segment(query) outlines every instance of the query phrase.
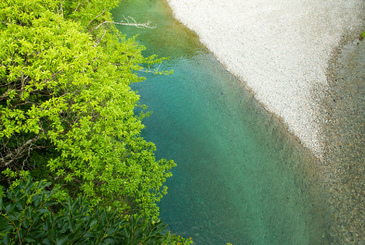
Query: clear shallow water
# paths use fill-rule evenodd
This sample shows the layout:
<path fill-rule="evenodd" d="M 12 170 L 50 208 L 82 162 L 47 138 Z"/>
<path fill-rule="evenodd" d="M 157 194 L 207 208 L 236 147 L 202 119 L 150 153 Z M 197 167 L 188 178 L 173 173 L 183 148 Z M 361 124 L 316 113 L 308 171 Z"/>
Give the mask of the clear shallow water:
<path fill-rule="evenodd" d="M 174 176 L 167 181 L 169 192 L 160 203 L 161 217 L 168 224 L 171 231 L 186 237 L 192 237 L 195 244 L 225 244 L 229 242 L 235 244 L 326 244 L 325 217 L 322 204 L 324 198 L 318 180 L 317 163 L 310 153 L 299 144 L 294 137 L 288 134 L 280 122 L 261 107 L 234 77 L 230 75 L 198 41 L 197 36 L 190 32 L 182 25 L 172 19 L 170 10 L 165 2 L 160 0 L 125 0 L 113 13 L 115 20 L 120 20 L 123 15 L 132 16 L 140 23 L 151 19 L 157 26 L 154 30 L 120 26 L 121 31 L 131 36 L 139 33 L 137 40 L 147 47 L 146 55 L 154 53 L 172 58 L 160 65 L 160 69 L 173 69 L 175 74 L 167 76 L 148 76 L 145 82 L 132 85 L 141 95 L 141 103 L 148 105 L 153 114 L 144 120 L 146 127 L 142 135 L 147 139 L 154 142 L 157 147 L 157 158 L 173 159 L 178 165 L 173 171 Z"/>

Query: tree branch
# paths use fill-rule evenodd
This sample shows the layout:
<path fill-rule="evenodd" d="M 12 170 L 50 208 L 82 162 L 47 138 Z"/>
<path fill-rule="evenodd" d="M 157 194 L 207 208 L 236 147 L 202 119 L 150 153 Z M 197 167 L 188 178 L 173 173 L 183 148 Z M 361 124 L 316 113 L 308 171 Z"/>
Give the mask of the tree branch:
<path fill-rule="evenodd" d="M 58 10 L 57 8 L 57 12 L 59 15 L 61 11 L 61 16 L 64 17 L 62 5 L 62 2 L 60 5 L 60 9 Z M 60 12 L 59 13 L 59 11 L 60 11 Z"/>
<path fill-rule="evenodd" d="M 133 26 L 139 28 L 146 28 L 153 29 L 157 27 L 155 26 L 150 26 L 151 22 L 152 21 L 148 21 L 144 23 L 137 23 L 135 19 L 134 18 L 129 16 L 127 17 L 123 16 L 124 20 L 119 21 L 121 22 L 105 21 L 100 24 L 95 28 L 92 30 L 95 30 L 99 28 L 101 26 L 105 24 L 109 24 L 109 23 L 128 26 Z M 132 24 L 131 22 L 132 20 Z"/>
<path fill-rule="evenodd" d="M 95 19 L 90 20 L 86 27 L 85 26 L 84 30 L 95 20 L 107 11 L 106 10 L 105 8 L 102 12 L 103 13 L 101 13 L 94 18 Z"/>
<path fill-rule="evenodd" d="M 23 156 L 27 154 L 24 153 L 28 152 L 28 149 L 32 147 L 33 143 L 34 143 L 40 138 L 41 134 L 38 134 L 37 136 L 27 141 L 21 145 L 21 146 L 14 150 L 9 152 L 6 156 L 2 156 L 0 159 L 0 166 L 5 167 L 9 165 Z"/>
<path fill-rule="evenodd" d="M 93 47 L 94 47 L 98 46 L 104 37 L 108 29 L 106 28 L 102 36 Z"/>
<path fill-rule="evenodd" d="M 82 3 L 78 3 L 78 4 L 74 11 L 75 13 L 78 9 L 78 8 L 81 4 Z"/>

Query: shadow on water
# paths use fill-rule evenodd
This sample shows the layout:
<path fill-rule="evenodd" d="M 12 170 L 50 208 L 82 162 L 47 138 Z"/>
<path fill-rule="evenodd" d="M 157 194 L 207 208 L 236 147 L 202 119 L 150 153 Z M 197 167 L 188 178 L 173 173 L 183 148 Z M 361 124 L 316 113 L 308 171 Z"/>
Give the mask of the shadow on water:
<path fill-rule="evenodd" d="M 142 135 L 157 145 L 156 157 L 174 159 L 178 166 L 173 171 L 174 176 L 167 181 L 169 192 L 160 203 L 161 217 L 168 224 L 171 231 L 186 237 L 192 237 L 195 244 L 225 244 L 229 242 L 236 244 L 327 244 L 326 240 L 324 196 L 319 179 L 318 163 L 308 150 L 302 147 L 298 142 L 277 119 L 260 106 L 235 78 L 227 72 L 199 42 L 197 36 L 172 18 L 171 11 L 165 1 L 159 0 L 125 0 L 113 13 L 116 22 L 124 16 L 133 16 L 138 23 L 150 20 L 158 26 L 153 30 L 119 26 L 120 30 L 130 37 L 139 33 L 137 40 L 147 47 L 148 52 L 172 58 L 163 63 L 161 69 L 173 69 L 175 74 L 167 76 L 148 76 L 145 82 L 133 85 L 133 89 L 137 90 L 141 96 L 141 103 L 148 105 L 153 114 L 144 120 L 146 127 Z"/>
<path fill-rule="evenodd" d="M 145 23 L 148 21 L 152 21 L 150 26 L 156 28 L 152 29 L 147 29 L 125 26 L 118 26 L 121 31 L 131 37 L 137 35 L 141 35 L 138 39 L 147 49 L 145 54 L 148 55 L 157 54 L 162 57 L 169 57 L 173 58 L 184 57 L 193 57 L 197 51 L 202 50 L 208 51 L 199 41 L 198 36 L 183 25 L 172 18 L 172 12 L 167 3 L 162 0 L 134 0 L 123 0 L 119 7 L 113 11 L 114 20 L 117 22 L 124 19 L 124 17 L 131 16 L 139 23 Z"/>

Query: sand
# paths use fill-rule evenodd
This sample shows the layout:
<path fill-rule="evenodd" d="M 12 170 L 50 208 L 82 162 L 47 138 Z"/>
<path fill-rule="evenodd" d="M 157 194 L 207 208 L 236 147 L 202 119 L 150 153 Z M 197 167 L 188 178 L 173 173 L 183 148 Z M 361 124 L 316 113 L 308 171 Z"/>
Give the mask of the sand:
<path fill-rule="evenodd" d="M 323 135 L 320 128 L 326 123 L 326 115 L 321 114 L 318 107 L 328 89 L 327 72 L 328 64 L 334 49 L 339 46 L 341 40 L 346 33 L 352 33 L 360 30 L 363 24 L 362 19 L 364 15 L 364 1 L 356 0 L 247 0 L 167 0 L 176 18 L 199 35 L 201 42 L 210 49 L 227 70 L 239 78 L 263 105 L 271 112 L 282 118 L 290 131 L 299 138 L 304 145 L 312 150 L 317 157 L 324 155 Z"/>

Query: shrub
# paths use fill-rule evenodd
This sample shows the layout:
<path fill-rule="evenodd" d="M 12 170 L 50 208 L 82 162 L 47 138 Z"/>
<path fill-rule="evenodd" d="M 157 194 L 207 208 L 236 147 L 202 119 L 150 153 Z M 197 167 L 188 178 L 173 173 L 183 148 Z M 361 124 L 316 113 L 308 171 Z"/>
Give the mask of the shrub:
<path fill-rule="evenodd" d="M 123 219 L 116 210 L 99 206 L 93 208 L 84 198 L 80 197 L 75 200 L 68 198 L 67 202 L 61 203 L 53 200 L 53 195 L 56 190 L 47 190 L 51 183 L 41 181 L 34 183 L 30 177 L 26 180 L 24 179 L 7 189 L 6 196 L 3 190 L 5 188 L 1 186 L 0 208 L 0 232 L 3 244 L 55 244 L 59 245 L 66 244 L 178 244 L 191 244 L 191 241 L 165 232 L 166 226 L 161 221 L 157 222 L 148 221 L 136 215 L 132 216 L 127 220 Z"/>

